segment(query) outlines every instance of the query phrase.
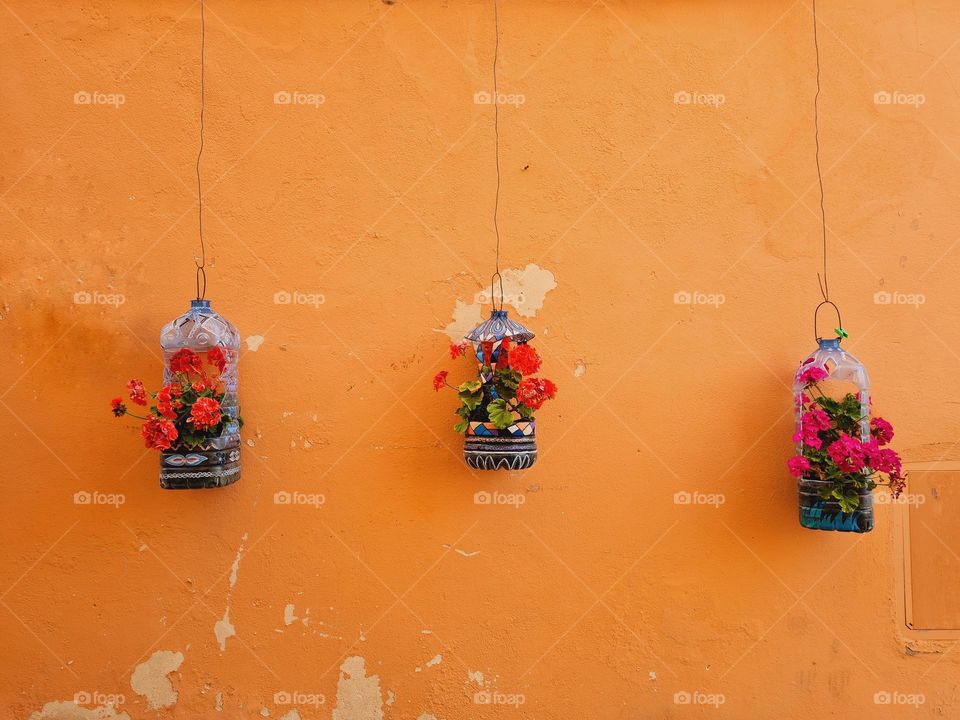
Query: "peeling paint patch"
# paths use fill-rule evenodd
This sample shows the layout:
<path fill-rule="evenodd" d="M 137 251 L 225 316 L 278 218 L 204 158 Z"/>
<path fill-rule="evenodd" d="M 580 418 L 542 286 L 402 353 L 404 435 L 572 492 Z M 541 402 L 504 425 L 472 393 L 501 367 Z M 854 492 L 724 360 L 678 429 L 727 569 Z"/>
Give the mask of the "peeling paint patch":
<path fill-rule="evenodd" d="M 239 569 L 245 542 L 248 538 L 248 533 L 244 533 L 242 537 L 241 542 L 232 565 L 229 580 L 229 587 L 232 589 L 237 584 Z"/>
<path fill-rule="evenodd" d="M 178 694 L 171 681 L 167 676 L 171 673 L 177 671 L 185 658 L 182 653 L 165 650 L 156 651 L 146 662 L 137 665 L 131 677 L 131 686 L 134 691 L 145 698 L 147 702 L 147 709 L 151 710 L 170 707 L 176 704 L 178 698 Z"/>
<path fill-rule="evenodd" d="M 583 360 L 578 359 L 575 363 L 574 370 L 574 377 L 579 378 L 585 374 L 586 370 L 586 365 Z"/>
<path fill-rule="evenodd" d="M 256 352 L 264 342 L 265 338 L 259 335 L 251 335 L 246 338 L 247 349 L 251 352 Z"/>
<path fill-rule="evenodd" d="M 423 713 L 416 719 L 419 720 L 437 720 L 437 719 L 434 715 L 426 714 L 428 713 Z"/>
<path fill-rule="evenodd" d="M 437 654 L 430 660 L 426 664 L 427 667 L 432 667 L 440 664 L 442 660 L 442 654 Z"/>
<path fill-rule="evenodd" d="M 217 692 L 215 696 L 215 711 L 219 713 L 223 710 L 223 692 Z"/>
<path fill-rule="evenodd" d="M 102 706 L 95 708 L 84 708 L 71 701 L 54 701 L 46 703 L 41 710 L 31 713 L 28 720 L 130 720 L 130 716 L 125 712 L 118 714 L 112 706 Z"/>
<path fill-rule="evenodd" d="M 332 713 L 332 720 L 383 720 L 382 700 L 378 675 L 366 676 L 365 661 L 363 657 L 353 656 L 346 659 L 341 666 L 337 689 L 337 704 Z"/>
<path fill-rule="evenodd" d="M 547 294 L 558 286 L 554 274 L 532 263 L 521 269 L 510 268 L 502 271 L 504 304 L 512 307 L 518 315 L 529 318 L 534 316 L 543 306 Z M 472 303 L 466 303 L 457 298 L 451 321 L 443 330 L 453 342 L 458 342 L 475 326 L 482 320 L 483 306 L 490 304 L 490 289 L 485 287 L 475 293 Z"/>
<path fill-rule="evenodd" d="M 467 680 L 475 683 L 480 686 L 484 686 L 484 675 L 482 671 L 468 671 Z"/>
<path fill-rule="evenodd" d="M 302 720 L 298 710 L 296 709 L 292 709 L 280 718 L 280 720 Z"/>
<path fill-rule="evenodd" d="M 284 611 L 284 624 L 287 626 L 291 625 L 297 618 L 295 614 L 294 615 L 295 608 L 294 604 L 286 604 Z"/>
<path fill-rule="evenodd" d="M 216 622 L 214 628 L 214 632 L 221 651 L 225 651 L 226 644 L 226 640 L 230 637 L 236 636 L 235 626 L 230 622 L 229 617 L 230 610 L 229 607 L 225 611 L 224 617 Z"/>

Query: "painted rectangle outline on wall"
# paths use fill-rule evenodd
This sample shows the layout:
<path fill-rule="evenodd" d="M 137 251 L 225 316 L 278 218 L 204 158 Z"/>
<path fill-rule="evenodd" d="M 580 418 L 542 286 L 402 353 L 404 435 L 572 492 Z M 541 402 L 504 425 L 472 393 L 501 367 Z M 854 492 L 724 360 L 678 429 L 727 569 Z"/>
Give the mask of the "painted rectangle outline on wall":
<path fill-rule="evenodd" d="M 908 638 L 932 640 L 960 640 L 960 626 L 951 628 L 915 628 L 914 605 L 913 601 L 914 581 L 911 560 L 912 555 L 911 536 L 911 505 L 903 504 L 894 504 L 894 527 L 895 565 L 897 585 L 898 615 Z M 909 475 L 917 476 L 940 472 L 960 474 L 960 461 L 931 461 L 908 463 L 904 465 Z"/>

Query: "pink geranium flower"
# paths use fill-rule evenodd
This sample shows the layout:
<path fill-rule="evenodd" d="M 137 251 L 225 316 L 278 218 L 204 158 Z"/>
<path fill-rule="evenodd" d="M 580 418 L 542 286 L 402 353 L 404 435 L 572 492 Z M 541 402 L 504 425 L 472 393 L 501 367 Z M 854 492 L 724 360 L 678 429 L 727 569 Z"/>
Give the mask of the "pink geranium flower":
<path fill-rule="evenodd" d="M 894 435 L 894 431 L 892 425 L 883 418 L 878 417 L 871 420 L 871 433 L 877 440 L 880 445 L 884 445 L 889 444 Z"/>
<path fill-rule="evenodd" d="M 815 366 L 811 366 L 800 373 L 797 378 L 797 381 L 805 386 L 807 386 L 824 379 L 829 375 L 823 368 Z"/>
<path fill-rule="evenodd" d="M 799 455 L 788 459 L 787 464 L 791 475 L 797 478 L 801 477 L 805 471 L 809 470 L 811 466 L 809 460 Z"/>
<path fill-rule="evenodd" d="M 833 461 L 841 472 L 850 473 L 862 470 L 865 463 L 865 455 L 861 443 L 845 433 L 841 433 L 840 438 L 828 446 L 827 451 Z"/>

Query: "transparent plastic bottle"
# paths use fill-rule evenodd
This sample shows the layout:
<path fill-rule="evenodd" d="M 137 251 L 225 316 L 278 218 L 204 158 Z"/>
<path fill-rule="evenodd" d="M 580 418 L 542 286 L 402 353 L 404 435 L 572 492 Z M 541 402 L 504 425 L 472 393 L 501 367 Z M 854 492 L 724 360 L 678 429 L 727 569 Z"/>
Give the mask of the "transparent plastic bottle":
<path fill-rule="evenodd" d="M 170 360 L 180 349 L 187 348 L 201 355 L 218 346 L 223 352 L 227 364 L 220 375 L 225 394 L 221 404 L 222 412 L 235 420 L 225 424 L 221 435 L 206 442 L 198 448 L 187 449 L 174 447 L 168 452 L 161 453 L 161 487 L 174 489 L 224 486 L 237 481 L 240 477 L 240 442 L 238 384 L 238 362 L 240 347 L 240 336 L 236 327 L 212 309 L 209 300 L 192 300 L 189 310 L 163 327 L 160 337 L 164 363 L 164 385 L 176 379 L 170 368 Z"/>
<path fill-rule="evenodd" d="M 803 435 L 803 414 L 810 406 L 809 395 L 800 376 L 811 367 L 822 368 L 828 376 L 817 383 L 819 390 L 828 397 L 839 401 L 850 392 L 860 403 L 859 440 L 865 443 L 870 437 L 870 383 L 866 369 L 859 360 L 841 347 L 839 338 L 818 338 L 818 348 L 801 363 L 795 375 L 793 386 L 795 409 L 796 434 Z M 823 497 L 831 484 L 808 472 L 798 480 L 799 500 L 799 518 L 801 526 L 812 529 L 857 532 L 870 532 L 874 526 L 872 490 L 859 491 L 859 506 L 853 513 L 843 513 L 837 500 Z M 812 451 L 800 438 L 797 442 L 797 454 L 806 457 Z M 806 395 L 809 402 L 803 402 Z"/>

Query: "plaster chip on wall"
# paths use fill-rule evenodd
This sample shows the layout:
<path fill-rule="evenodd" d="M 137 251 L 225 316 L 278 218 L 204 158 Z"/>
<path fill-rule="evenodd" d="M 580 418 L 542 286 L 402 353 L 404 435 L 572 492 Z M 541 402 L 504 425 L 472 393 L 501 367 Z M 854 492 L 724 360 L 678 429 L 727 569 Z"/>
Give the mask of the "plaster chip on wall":
<path fill-rule="evenodd" d="M 232 589 L 237 583 L 239 569 L 245 542 L 248 538 L 248 533 L 244 533 L 239 547 L 234 560 L 231 566 L 231 570 L 229 578 L 229 587 Z"/>
<path fill-rule="evenodd" d="M 442 654 L 437 654 L 425 664 L 428 667 L 432 667 L 440 664 L 442 660 Z"/>
<path fill-rule="evenodd" d="M 521 317 L 534 317 L 543 306 L 547 293 L 557 287 L 555 276 L 551 272 L 531 263 L 522 269 L 510 268 L 502 271 L 504 300 L 504 305 L 512 308 Z M 453 342 L 460 342 L 467 333 L 483 320 L 483 307 L 490 304 L 490 288 L 486 287 L 476 291 L 472 303 L 466 303 L 458 298 L 453 313 L 453 320 L 443 330 Z M 496 293 L 499 300 L 499 286 Z"/>
<path fill-rule="evenodd" d="M 484 675 L 482 671 L 468 671 L 468 680 L 473 682 L 482 687 L 484 683 Z"/>
<path fill-rule="evenodd" d="M 230 622 L 229 617 L 230 610 L 229 607 L 225 610 L 224 618 L 216 622 L 214 628 L 214 632 L 221 651 L 225 651 L 226 641 L 229 637 L 236 636 L 235 626 Z"/>
<path fill-rule="evenodd" d="M 341 666 L 341 672 L 337 687 L 337 703 L 332 714 L 332 720 L 383 720 L 382 700 L 378 675 L 366 676 L 365 661 L 363 657 L 353 656 L 346 659 Z"/>
<path fill-rule="evenodd" d="M 423 713 L 416 719 L 419 720 L 437 720 L 437 718 L 433 715 L 425 713 Z"/>
<path fill-rule="evenodd" d="M 265 338 L 259 335 L 251 335 L 246 338 L 247 349 L 251 352 L 256 352 L 260 347 L 263 343 Z"/>
<path fill-rule="evenodd" d="M 294 613 L 295 609 L 295 604 L 286 604 L 284 611 L 284 624 L 287 626 L 291 625 L 297 618 Z"/>
<path fill-rule="evenodd" d="M 117 714 L 112 706 L 103 706 L 95 708 L 84 708 L 71 701 L 54 701 L 46 703 L 41 710 L 31 713 L 28 720 L 130 720 L 130 716 L 125 712 Z"/>
<path fill-rule="evenodd" d="M 280 718 L 280 720 L 302 720 L 298 710 L 296 709 L 292 709 Z"/>
<path fill-rule="evenodd" d="M 176 704 L 179 695 L 167 675 L 178 670 L 184 659 L 183 653 L 165 650 L 156 651 L 146 662 L 138 664 L 131 677 L 131 686 L 134 691 L 145 698 L 147 702 L 147 709 L 151 710 L 170 707 Z"/>
<path fill-rule="evenodd" d="M 223 708 L 223 692 L 217 692 L 215 696 L 215 709 L 217 713 L 222 712 Z"/>

